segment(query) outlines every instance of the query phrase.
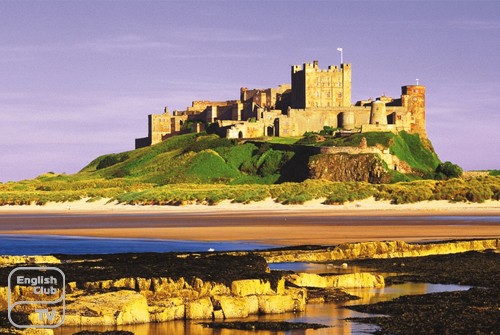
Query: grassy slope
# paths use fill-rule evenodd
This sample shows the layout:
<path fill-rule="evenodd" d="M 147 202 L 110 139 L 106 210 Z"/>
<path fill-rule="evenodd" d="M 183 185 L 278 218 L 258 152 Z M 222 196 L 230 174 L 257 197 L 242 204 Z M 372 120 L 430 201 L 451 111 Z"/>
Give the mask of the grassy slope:
<path fill-rule="evenodd" d="M 233 199 L 239 202 L 257 201 L 269 196 L 282 203 L 301 203 L 311 199 L 326 198 L 326 203 L 332 204 L 374 196 L 380 199 L 389 199 L 397 203 L 436 199 L 446 199 L 454 201 L 482 201 L 489 198 L 498 199 L 500 192 L 500 177 L 465 180 L 435 181 L 431 180 L 416 182 L 374 186 L 363 183 L 334 183 L 326 181 L 310 180 L 300 183 L 285 183 L 268 185 L 293 179 L 285 175 L 284 171 L 291 172 L 308 162 L 297 158 L 301 155 L 270 148 L 269 144 L 263 144 L 259 147 L 252 143 L 241 144 L 212 135 L 187 134 L 174 137 L 156 145 L 127 152 L 98 157 L 75 175 L 45 174 L 35 179 L 13 183 L 0 184 L 0 204 L 27 204 L 33 202 L 41 204 L 51 201 L 68 201 L 89 197 L 93 199 L 116 197 L 126 203 L 161 203 L 176 204 L 188 202 L 199 202 L 216 203 L 225 199 Z M 396 155 L 424 173 L 433 170 L 439 162 L 436 155 L 421 143 L 418 135 L 383 133 L 366 133 L 340 139 L 330 139 L 318 145 L 347 145 L 358 146 L 363 136 L 370 146 L 379 145 L 389 148 Z"/>
<path fill-rule="evenodd" d="M 221 138 L 215 135 L 205 135 L 188 134 L 173 137 L 157 145 L 119 154 L 111 154 L 117 159 L 109 159 L 110 155 L 105 155 L 97 158 L 79 172 L 77 176 L 83 178 L 99 177 L 109 179 L 119 177 L 157 184 L 192 183 L 274 183 L 280 176 L 279 171 L 281 167 L 293 154 L 270 149 L 263 151 L 253 144 L 238 144 L 232 140 Z M 102 161 L 112 161 L 116 164 L 103 166 Z"/>
<path fill-rule="evenodd" d="M 259 148 L 251 143 L 238 144 L 234 141 L 212 135 L 187 134 L 173 137 L 153 146 L 122 153 L 101 156 L 90 163 L 75 176 L 79 179 L 94 178 L 110 179 L 115 178 L 125 178 L 147 183 L 153 183 L 159 185 L 181 183 L 224 183 L 235 184 L 250 183 L 267 184 L 292 179 L 286 178 L 280 169 L 292 161 L 294 153 L 285 151 L 271 149 L 265 144 Z M 364 136 L 369 146 L 379 146 L 388 147 L 392 153 L 408 163 L 411 167 L 422 175 L 433 172 L 439 163 L 437 155 L 422 144 L 418 135 L 413 135 L 402 132 L 398 135 L 390 133 L 377 133 L 356 134 L 345 138 L 328 139 L 315 145 L 358 146 Z M 297 142 L 297 137 L 292 139 Z"/>

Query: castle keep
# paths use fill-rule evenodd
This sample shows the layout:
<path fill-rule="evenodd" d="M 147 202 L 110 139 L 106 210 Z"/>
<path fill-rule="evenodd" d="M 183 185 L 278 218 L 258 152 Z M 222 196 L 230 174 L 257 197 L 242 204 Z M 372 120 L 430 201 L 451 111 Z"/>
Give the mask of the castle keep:
<path fill-rule="evenodd" d="M 345 133 L 381 131 L 393 132 L 404 131 L 411 133 L 418 133 L 423 138 L 427 138 L 425 122 L 425 87 L 421 85 L 410 85 L 402 87 L 401 97 L 397 98 L 382 96 L 374 100 L 370 99 L 351 103 L 351 64 L 342 64 L 338 66 L 330 66 L 326 69 L 320 69 L 317 61 L 291 66 L 291 85 L 283 84 L 276 88 L 256 89 L 240 88 L 240 100 L 214 101 L 193 101 L 191 106 L 182 111 L 175 111 L 171 114 L 166 107 L 163 114 L 153 114 L 148 116 L 148 137 L 136 139 L 136 148 L 152 145 L 158 143 L 171 136 L 183 133 L 203 131 L 208 127 L 222 136 L 229 138 L 255 138 L 269 136 L 301 136 L 306 132 L 323 130 L 325 126 L 336 128 Z"/>

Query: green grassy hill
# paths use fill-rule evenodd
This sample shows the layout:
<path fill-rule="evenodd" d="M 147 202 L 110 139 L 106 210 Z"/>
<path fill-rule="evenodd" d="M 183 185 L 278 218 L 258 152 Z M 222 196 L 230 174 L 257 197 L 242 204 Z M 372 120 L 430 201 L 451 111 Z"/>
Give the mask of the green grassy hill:
<path fill-rule="evenodd" d="M 422 180 L 392 184 L 375 185 L 364 182 L 336 182 L 307 178 L 308 163 L 313 155 L 309 147 L 325 145 L 346 146 L 358 146 L 364 136 L 369 145 L 387 148 L 401 159 L 406 161 L 418 174 L 413 176 L 408 176 L 392 171 L 392 181 L 405 180 L 436 176 L 434 172 L 440 162 L 429 146 L 422 143 L 418 135 L 382 133 L 365 133 L 343 138 L 327 138 L 318 143 L 307 137 L 274 143 L 265 141 L 243 142 L 221 138 L 215 135 L 191 134 L 176 136 L 156 145 L 126 152 L 100 156 L 91 162 L 79 172 L 72 175 L 48 173 L 31 180 L 0 184 L 0 205 L 44 204 L 50 201 L 60 202 L 84 199 L 91 201 L 108 198 L 131 204 L 162 204 L 177 205 L 189 203 L 200 203 L 215 204 L 225 199 L 245 203 L 262 200 L 269 197 L 282 204 L 299 204 L 312 199 L 326 199 L 324 204 L 338 204 L 372 196 L 378 199 L 386 199 L 396 203 L 403 203 L 430 200 L 470 201 L 479 202 L 500 197 L 500 176 L 484 176 L 473 178 L 441 180 Z"/>
<path fill-rule="evenodd" d="M 230 140 L 213 135 L 186 134 L 173 137 L 156 145 L 118 154 L 105 155 L 97 158 L 76 174 L 80 177 L 125 178 L 161 185 L 179 183 L 229 183 L 233 184 L 248 183 L 263 183 L 268 184 L 277 182 L 281 176 L 280 171 L 284 164 L 293 156 L 293 152 L 274 150 L 263 145 L 259 148 L 256 144 L 248 143 L 239 144 L 235 140 Z"/>
<path fill-rule="evenodd" d="M 173 137 L 156 145 L 118 154 L 105 155 L 97 158 L 80 171 L 77 176 L 81 178 L 125 178 L 159 185 L 181 183 L 213 183 L 236 184 L 262 183 L 269 184 L 286 181 L 300 181 L 305 179 L 303 170 L 308 158 L 295 153 L 291 146 L 289 150 L 275 148 L 272 143 L 240 143 L 236 141 L 218 137 L 217 135 L 186 134 Z M 432 175 L 440 161 L 435 153 L 421 142 L 419 136 L 402 132 L 396 135 L 392 133 L 373 133 L 357 134 L 344 138 L 333 138 L 320 142 L 308 143 L 307 137 L 297 142 L 297 144 L 316 146 L 358 146 L 364 136 L 369 146 L 380 146 L 389 148 L 391 152 L 409 165 L 416 173 L 412 176 L 406 178 L 395 172 L 391 172 L 397 180 L 408 180 Z"/>

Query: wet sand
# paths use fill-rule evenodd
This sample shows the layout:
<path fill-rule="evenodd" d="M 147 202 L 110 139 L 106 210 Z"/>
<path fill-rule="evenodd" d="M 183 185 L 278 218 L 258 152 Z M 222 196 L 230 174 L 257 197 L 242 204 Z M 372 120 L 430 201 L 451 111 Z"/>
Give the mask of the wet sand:
<path fill-rule="evenodd" d="M 292 245 L 315 244 L 330 245 L 344 242 L 392 240 L 418 241 L 500 237 L 500 213 L 498 202 L 467 207 L 466 203 L 459 207 L 454 207 L 447 204 L 434 204 L 439 206 L 432 209 L 415 204 L 390 210 L 393 205 L 376 202 L 379 207 L 370 207 L 371 203 L 363 202 L 347 206 L 328 206 L 315 204 L 303 206 L 286 206 L 275 204 L 270 208 L 269 204 L 209 206 L 163 207 L 141 206 L 107 205 L 98 210 L 95 204 L 87 204 L 91 210 L 76 211 L 71 209 L 50 211 L 51 207 L 20 207 L 12 211 L 0 210 L 0 234 L 37 234 L 100 237 L 141 238 L 150 238 L 175 240 L 222 241 L 245 241 L 276 245 Z M 72 203 L 64 206 L 82 207 L 86 205 Z"/>

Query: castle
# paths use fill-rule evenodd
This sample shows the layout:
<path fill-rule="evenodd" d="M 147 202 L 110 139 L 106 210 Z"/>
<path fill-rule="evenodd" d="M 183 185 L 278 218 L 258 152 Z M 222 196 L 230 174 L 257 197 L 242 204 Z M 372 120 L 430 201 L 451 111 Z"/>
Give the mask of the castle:
<path fill-rule="evenodd" d="M 400 98 L 381 96 L 375 100 L 369 99 L 351 104 L 351 64 L 342 64 L 338 66 L 330 66 L 326 69 L 320 69 L 317 61 L 291 66 L 291 85 L 283 84 L 276 88 L 258 89 L 240 88 L 240 100 L 216 101 L 193 101 L 192 106 L 183 111 L 174 111 L 171 115 L 166 107 L 163 114 L 153 114 L 148 116 L 148 137 L 136 139 L 136 148 L 152 145 L 160 142 L 174 135 L 190 132 L 200 132 L 209 127 L 213 131 L 228 138 L 256 138 L 270 136 L 278 136 L 282 137 L 301 136 L 306 132 L 319 132 L 326 126 L 339 129 L 343 133 L 383 131 L 391 132 L 406 131 L 410 133 L 418 133 L 423 138 L 427 138 L 425 122 L 425 87 L 421 85 L 413 85 L 403 86 Z"/>

